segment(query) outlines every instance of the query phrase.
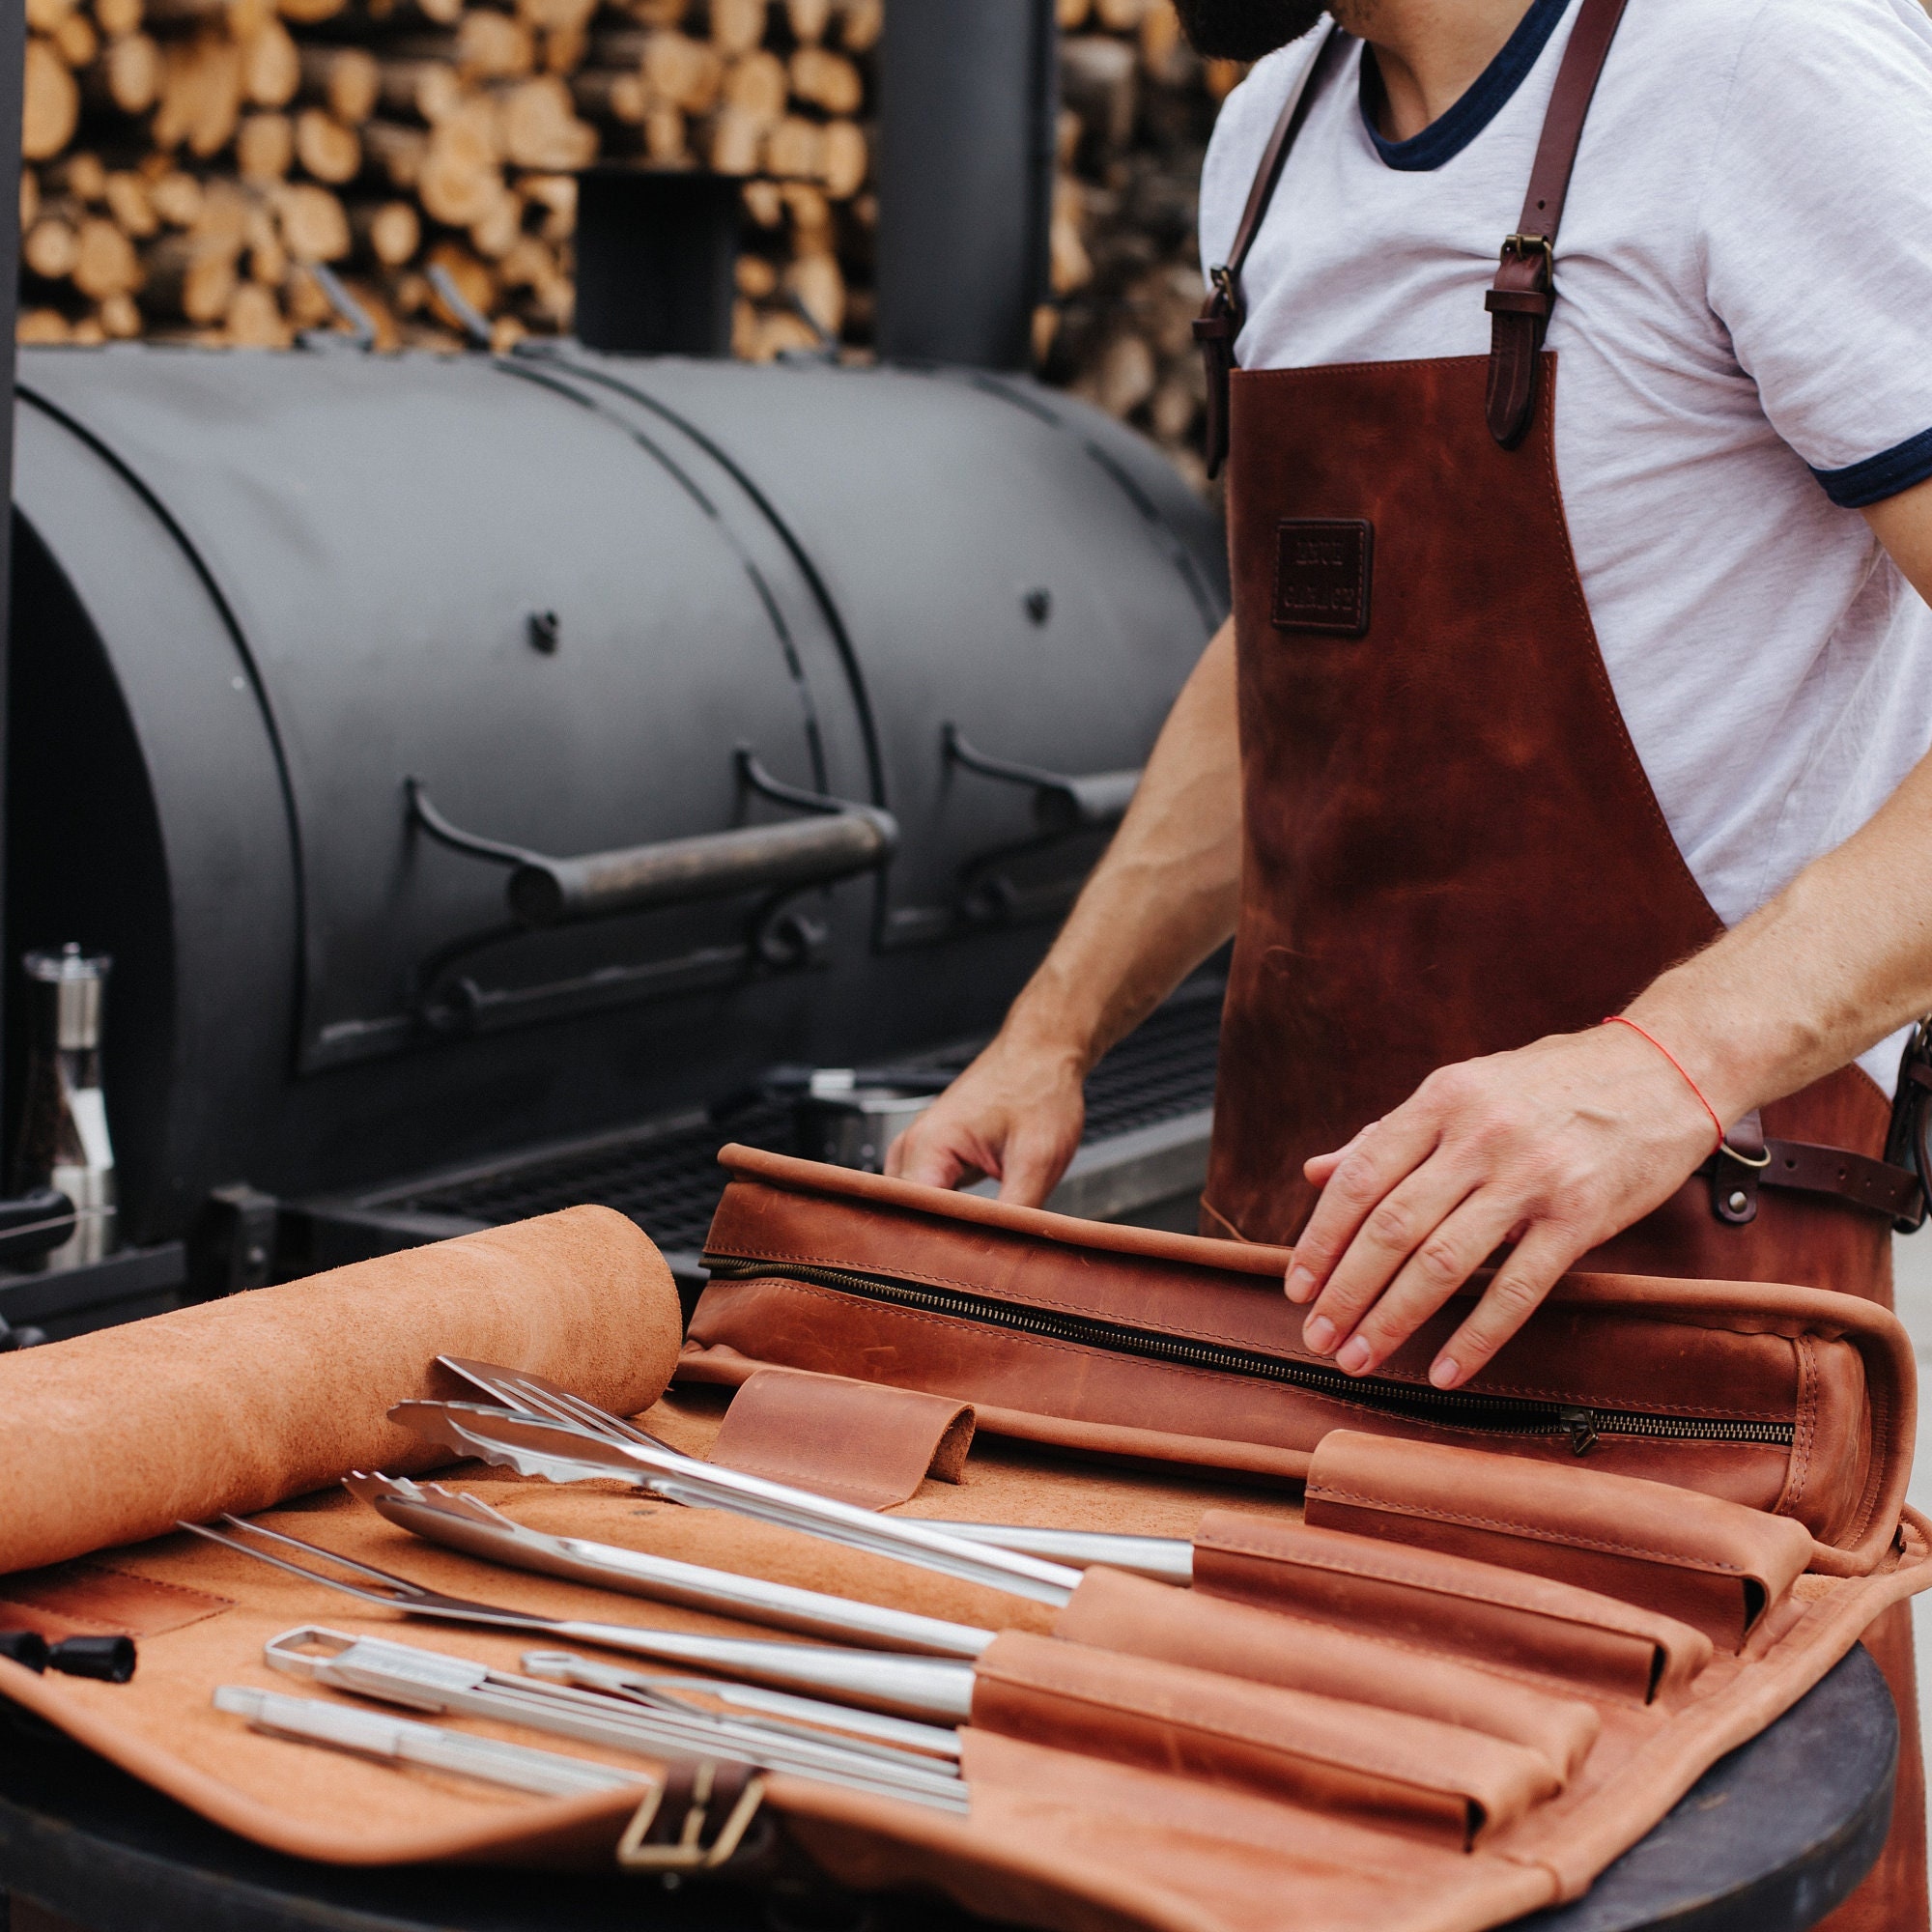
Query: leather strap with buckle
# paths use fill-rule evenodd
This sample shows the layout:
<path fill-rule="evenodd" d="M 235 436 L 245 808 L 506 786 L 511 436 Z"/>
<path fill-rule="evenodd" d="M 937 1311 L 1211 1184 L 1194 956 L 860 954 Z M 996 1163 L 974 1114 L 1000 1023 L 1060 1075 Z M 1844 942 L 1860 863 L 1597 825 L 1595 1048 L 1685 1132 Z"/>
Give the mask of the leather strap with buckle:
<path fill-rule="evenodd" d="M 1759 1116 L 1754 1110 L 1729 1131 L 1721 1147 L 1696 1172 L 1709 1179 L 1713 1214 L 1729 1225 L 1747 1225 L 1756 1218 L 1761 1188 L 1784 1189 L 1822 1195 L 1854 1208 L 1885 1215 L 1900 1227 L 1915 1228 L 1925 1219 L 1925 1195 L 1918 1175 L 1908 1168 L 1831 1146 L 1765 1137 Z"/>
<path fill-rule="evenodd" d="M 1485 414 L 1493 440 L 1505 449 L 1520 445 L 1533 419 L 1539 388 L 1542 347 L 1554 305 L 1554 244 L 1585 119 L 1601 71 L 1623 13 L 1626 0 L 1584 0 L 1559 67 L 1517 231 L 1503 242 L 1497 271 L 1485 302 L 1493 322 Z"/>
<path fill-rule="evenodd" d="M 1211 292 L 1192 329 L 1202 354 L 1207 379 L 1205 456 L 1209 476 L 1217 475 L 1228 450 L 1230 382 L 1236 364 L 1235 344 L 1247 316 L 1239 279 L 1284 164 L 1345 36 L 1339 27 L 1331 27 L 1300 84 L 1284 104 L 1257 172 L 1226 263 L 1209 269 Z"/>

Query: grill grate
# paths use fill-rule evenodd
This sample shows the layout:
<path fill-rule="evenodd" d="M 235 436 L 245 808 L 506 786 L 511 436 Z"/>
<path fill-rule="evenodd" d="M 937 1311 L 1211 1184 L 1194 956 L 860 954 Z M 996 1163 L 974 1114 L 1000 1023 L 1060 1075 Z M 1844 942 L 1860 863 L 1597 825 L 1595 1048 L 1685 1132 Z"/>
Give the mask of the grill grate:
<path fill-rule="evenodd" d="M 791 1103 L 762 1099 L 719 1123 L 706 1120 L 527 1159 L 388 1200 L 383 1205 L 412 1211 L 461 1217 L 497 1225 L 586 1203 L 609 1206 L 630 1216 L 667 1251 L 700 1249 L 724 1184 L 716 1152 L 728 1140 L 779 1152 L 794 1152 Z M 1208 1107 L 1213 1099 L 1220 1009 L 1219 987 L 1181 995 L 1161 1009 L 1101 1063 L 1088 1082 L 1087 1141 L 1107 1139 Z"/>

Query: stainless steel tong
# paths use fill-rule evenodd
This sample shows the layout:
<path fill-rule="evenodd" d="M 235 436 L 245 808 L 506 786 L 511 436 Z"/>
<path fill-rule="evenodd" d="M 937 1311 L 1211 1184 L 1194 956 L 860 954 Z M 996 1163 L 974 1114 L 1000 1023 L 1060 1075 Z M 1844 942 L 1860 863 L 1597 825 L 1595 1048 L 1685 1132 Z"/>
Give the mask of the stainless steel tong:
<path fill-rule="evenodd" d="M 950 1539 L 1041 1558 L 1074 1572 L 1101 1564 L 1184 1586 L 1192 1581 L 1193 1548 L 1185 1540 L 1013 1525 L 990 1525 L 909 1517 L 881 1518 L 863 1513 L 875 1525 L 900 1524 L 938 1533 Z M 499 1405 L 532 1418 L 569 1425 L 618 1448 L 640 1447 L 675 1457 L 678 1453 L 657 1436 L 534 1374 L 445 1355 L 438 1358 L 441 1365 Z M 657 1493 L 671 1501 L 717 1507 L 713 1500 L 676 1492 L 670 1486 L 654 1485 Z M 808 1502 L 837 1508 L 804 1491 L 791 1492 Z M 717 1474 L 715 1465 L 696 1462 L 697 1470 Z"/>
<path fill-rule="evenodd" d="M 861 1708 L 946 1723 L 961 1721 L 970 1715 L 973 1684 L 971 1665 L 947 1660 L 818 1645 L 711 1637 L 626 1625 L 552 1618 L 445 1594 L 278 1531 L 224 1514 L 218 1525 L 182 1522 L 177 1526 L 237 1552 L 360 1601 L 414 1617 L 539 1634 L 710 1671 L 788 1691 L 812 1692 Z M 251 1537 L 352 1573 L 354 1581 L 274 1552 Z"/>
<path fill-rule="evenodd" d="M 542 1654 L 545 1676 L 518 1676 L 440 1652 L 310 1626 L 285 1633 L 265 1646 L 265 1661 L 273 1667 L 335 1689 L 412 1710 L 483 1718 L 653 1758 L 693 1764 L 721 1760 L 962 1811 L 966 1798 L 957 1774 L 958 1738 L 954 1730 L 868 1718 L 815 1700 L 781 1699 L 799 1720 L 789 1721 L 767 1714 L 718 1713 L 690 1700 L 689 1692 L 712 1692 L 728 1703 L 734 1687 L 668 1680 L 599 1666 L 567 1655 Z M 890 1742 L 875 1733 L 893 1724 Z M 850 1735 L 870 1725 L 874 1736 Z"/>
<path fill-rule="evenodd" d="M 976 1659 L 993 1639 L 989 1631 L 577 1538 L 553 1536 L 520 1524 L 474 1497 L 435 1485 L 357 1472 L 345 1479 L 345 1487 L 390 1521 L 421 1537 L 484 1559 L 817 1636 L 916 1654 Z"/>
<path fill-rule="evenodd" d="M 580 1796 L 605 1790 L 648 1786 L 651 1780 L 642 1774 L 369 1712 L 242 1686 L 219 1686 L 213 1694 L 213 1708 L 243 1718 L 252 1728 L 269 1735 L 322 1746 L 379 1760 L 409 1763 L 514 1789 L 550 1796 Z"/>
<path fill-rule="evenodd" d="M 676 1502 L 716 1508 L 1061 1607 L 1080 1581 L 1078 1571 L 993 1546 L 976 1544 L 926 1524 L 887 1518 L 798 1489 L 695 1459 L 669 1449 L 618 1439 L 577 1422 L 548 1419 L 480 1405 L 412 1401 L 391 1407 L 389 1417 L 462 1459 L 475 1459 L 559 1483 L 614 1478 Z"/>

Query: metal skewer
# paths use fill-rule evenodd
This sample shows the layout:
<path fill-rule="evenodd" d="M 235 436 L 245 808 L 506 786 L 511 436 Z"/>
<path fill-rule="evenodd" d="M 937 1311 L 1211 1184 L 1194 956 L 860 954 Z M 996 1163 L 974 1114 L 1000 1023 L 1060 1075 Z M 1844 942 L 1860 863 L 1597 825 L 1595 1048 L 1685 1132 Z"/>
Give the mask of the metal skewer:
<path fill-rule="evenodd" d="M 412 1401 L 390 1408 L 388 1417 L 463 1459 L 474 1459 L 559 1482 L 615 1478 L 672 1500 L 714 1507 L 1062 1607 L 1081 1579 L 1076 1570 L 870 1512 L 660 1447 L 619 1440 L 574 1422 L 541 1419 L 478 1405 Z"/>
<path fill-rule="evenodd" d="M 712 1712 L 665 1697 L 653 1679 L 628 1672 L 612 1696 L 563 1679 L 538 1680 L 497 1671 L 463 1657 L 309 1626 L 280 1634 L 264 1648 L 270 1666 L 356 1694 L 417 1710 L 483 1718 L 659 1759 L 692 1763 L 721 1759 L 961 1811 L 966 1804 L 955 1764 L 934 1753 L 837 1737 L 826 1731 Z M 922 1726 L 908 1728 L 941 1741 L 956 1759 L 956 1733 Z M 831 1705 L 811 1704 L 822 1722 L 835 1723 L 852 1715 Z"/>
<path fill-rule="evenodd" d="M 813 1692 L 867 1709 L 946 1723 L 964 1720 L 970 1715 L 973 1686 L 971 1665 L 947 1660 L 815 1645 L 703 1636 L 634 1626 L 551 1618 L 449 1595 L 280 1532 L 224 1514 L 219 1526 L 183 1521 L 177 1526 L 239 1553 L 364 1602 L 411 1616 L 545 1635 L 715 1672 L 789 1691 Z M 252 1536 L 350 1572 L 358 1582 L 332 1576 L 244 1540 Z"/>
<path fill-rule="evenodd" d="M 980 1655 L 994 1637 L 990 1631 L 576 1538 L 551 1536 L 521 1525 L 478 1499 L 436 1486 L 357 1471 L 345 1479 L 345 1487 L 390 1521 L 428 1540 L 496 1562 L 814 1635 L 901 1652 L 972 1659 Z"/>

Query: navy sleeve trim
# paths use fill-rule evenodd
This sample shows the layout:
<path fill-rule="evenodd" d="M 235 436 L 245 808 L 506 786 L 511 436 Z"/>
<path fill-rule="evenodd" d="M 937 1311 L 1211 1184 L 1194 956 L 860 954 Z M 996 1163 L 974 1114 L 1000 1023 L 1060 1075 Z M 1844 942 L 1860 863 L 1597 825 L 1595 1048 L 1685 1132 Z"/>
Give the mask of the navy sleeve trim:
<path fill-rule="evenodd" d="M 1932 477 L 1932 428 L 1870 458 L 1837 469 L 1813 469 L 1812 472 L 1835 505 L 1860 509 L 1884 500 Z"/>

